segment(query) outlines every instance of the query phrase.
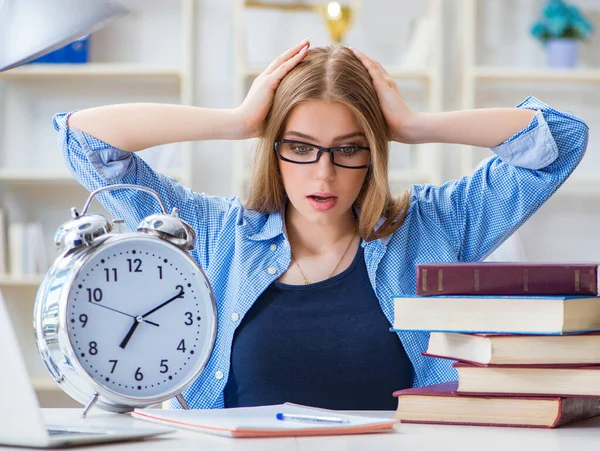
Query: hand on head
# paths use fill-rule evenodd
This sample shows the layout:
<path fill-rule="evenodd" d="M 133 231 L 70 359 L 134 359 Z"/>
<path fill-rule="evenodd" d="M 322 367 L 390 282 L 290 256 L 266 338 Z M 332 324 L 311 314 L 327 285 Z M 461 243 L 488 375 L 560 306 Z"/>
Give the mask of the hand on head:
<path fill-rule="evenodd" d="M 271 107 L 275 92 L 281 81 L 296 65 L 304 59 L 307 54 L 310 43 L 307 39 L 305 39 L 276 58 L 254 81 L 245 99 L 242 104 L 238 109 L 243 123 L 241 135 L 242 138 L 251 138 L 261 136 L 264 128 L 264 121 Z"/>
<path fill-rule="evenodd" d="M 368 71 L 371 78 L 378 97 L 379 103 L 387 123 L 389 132 L 388 139 L 399 142 L 406 143 L 413 143 L 409 128 L 418 115 L 407 106 L 396 83 L 381 64 L 355 49 L 351 49 Z"/>
<path fill-rule="evenodd" d="M 282 79 L 307 56 L 310 44 L 309 40 L 305 39 L 276 58 L 254 81 L 244 101 L 237 109 L 240 114 L 241 125 L 240 138 L 246 138 L 261 137 L 264 129 L 264 122 L 272 104 L 275 92 Z M 351 49 L 367 70 L 371 78 L 378 97 L 379 103 L 387 123 L 389 132 L 388 140 L 406 143 L 412 143 L 411 132 L 411 125 L 415 122 L 419 115 L 411 110 L 406 104 L 397 85 L 381 64 L 356 49 Z"/>

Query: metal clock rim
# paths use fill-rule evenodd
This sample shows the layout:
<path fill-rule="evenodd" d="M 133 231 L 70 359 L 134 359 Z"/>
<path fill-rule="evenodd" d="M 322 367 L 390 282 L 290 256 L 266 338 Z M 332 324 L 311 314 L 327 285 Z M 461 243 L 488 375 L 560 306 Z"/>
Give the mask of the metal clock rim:
<path fill-rule="evenodd" d="M 89 247 L 81 250 L 86 252 L 73 252 L 69 255 L 62 255 L 73 260 L 72 265 L 58 299 L 58 324 L 57 339 L 58 349 L 61 354 L 68 358 L 75 372 L 84 384 L 107 401 L 116 405 L 108 405 L 101 403 L 107 409 L 119 411 L 125 411 L 132 410 L 122 403 L 127 402 L 141 407 L 159 403 L 172 398 L 181 393 L 190 386 L 204 370 L 210 358 L 216 338 L 218 323 L 216 301 L 206 275 L 202 269 L 188 253 L 157 237 L 133 232 L 128 234 L 118 235 L 110 235 L 100 242 L 94 243 Z M 167 244 L 184 256 L 189 263 L 196 269 L 204 281 L 210 301 L 213 318 L 206 355 L 198 356 L 197 363 L 190 373 L 190 380 L 184 383 L 177 384 L 163 395 L 147 397 L 143 396 L 131 396 L 113 391 L 92 378 L 88 371 L 84 369 L 76 355 L 73 344 L 69 336 L 67 312 L 68 300 L 74 288 L 74 282 L 80 274 L 83 267 L 101 250 L 106 249 L 102 245 L 106 244 L 110 245 L 128 241 L 139 241 L 140 239 Z M 83 394 L 69 379 L 73 376 L 63 375 L 65 384 L 64 389 L 67 393 L 77 399 L 70 391 L 73 390 Z M 90 253 L 90 248 L 94 249 Z M 53 360 L 52 356 L 48 357 Z"/>

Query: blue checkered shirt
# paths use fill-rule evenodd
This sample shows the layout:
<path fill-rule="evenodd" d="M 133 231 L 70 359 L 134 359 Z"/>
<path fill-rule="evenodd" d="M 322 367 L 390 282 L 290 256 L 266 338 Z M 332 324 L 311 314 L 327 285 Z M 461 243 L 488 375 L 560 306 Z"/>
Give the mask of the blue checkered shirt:
<path fill-rule="evenodd" d="M 584 155 L 588 139 L 588 126 L 572 114 L 558 111 L 530 96 L 516 108 L 537 110 L 530 124 L 493 150 L 496 155 L 482 161 L 472 174 L 439 186 L 421 184 L 412 186 L 408 213 L 401 227 L 390 236 L 362 244 L 370 282 L 389 324 L 393 323 L 393 296 L 416 293 L 415 270 L 416 264 L 433 262 L 479 261 L 485 258 L 524 223 L 562 184 L 576 167 Z M 69 113 L 55 115 L 54 122 L 66 164 L 76 179 L 90 191 L 110 184 L 125 183 L 148 187 L 158 192 L 169 210 L 177 206 L 181 217 L 196 230 L 197 241 L 191 254 L 206 273 L 215 295 L 218 312 L 218 331 L 213 352 L 203 372 L 183 394 L 191 408 L 220 408 L 224 406 L 223 391 L 228 379 L 234 331 L 261 293 L 288 269 L 291 259 L 290 244 L 284 232 L 283 218 L 279 213 L 261 214 L 246 208 L 237 197 L 223 198 L 195 192 L 182 186 L 175 180 L 155 172 L 138 155 L 120 150 L 68 126 Z M 457 379 L 452 361 L 422 356 L 428 344 L 429 333 L 423 332 L 396 332 L 414 367 L 413 385 L 417 387 Z M 116 190 L 98 195 L 99 199 L 111 214 L 124 219 L 131 230 L 135 230 L 141 219 L 160 210 L 156 200 L 146 193 L 132 190 Z M 373 368 L 373 374 L 386 368 Z"/>

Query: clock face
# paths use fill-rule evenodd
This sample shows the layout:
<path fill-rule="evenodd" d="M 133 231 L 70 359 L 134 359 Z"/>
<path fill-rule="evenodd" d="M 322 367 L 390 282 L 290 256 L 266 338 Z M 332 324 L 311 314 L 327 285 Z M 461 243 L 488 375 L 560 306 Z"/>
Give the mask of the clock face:
<path fill-rule="evenodd" d="M 81 269 L 72 286 L 67 308 L 69 338 L 80 364 L 95 381 L 111 391 L 126 396 L 146 398 L 161 396 L 187 382 L 211 353 L 214 322 L 214 311 L 209 291 L 196 265 L 187 257 L 172 246 L 157 239 L 137 239 L 105 242 L 100 249 Z"/>

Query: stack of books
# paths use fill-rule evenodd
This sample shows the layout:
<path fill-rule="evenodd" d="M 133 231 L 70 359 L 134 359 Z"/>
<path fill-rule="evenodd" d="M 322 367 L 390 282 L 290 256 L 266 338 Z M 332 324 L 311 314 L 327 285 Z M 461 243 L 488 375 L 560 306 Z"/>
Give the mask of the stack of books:
<path fill-rule="evenodd" d="M 397 417 L 405 422 L 537 427 L 555 427 L 578 420 L 600 415 L 600 298 L 598 294 L 598 264 L 484 263 L 421 264 L 417 268 L 417 295 L 395 298 L 394 330 L 432 331 L 426 356 L 456 360 L 457 381 L 394 392 L 398 399 Z"/>

